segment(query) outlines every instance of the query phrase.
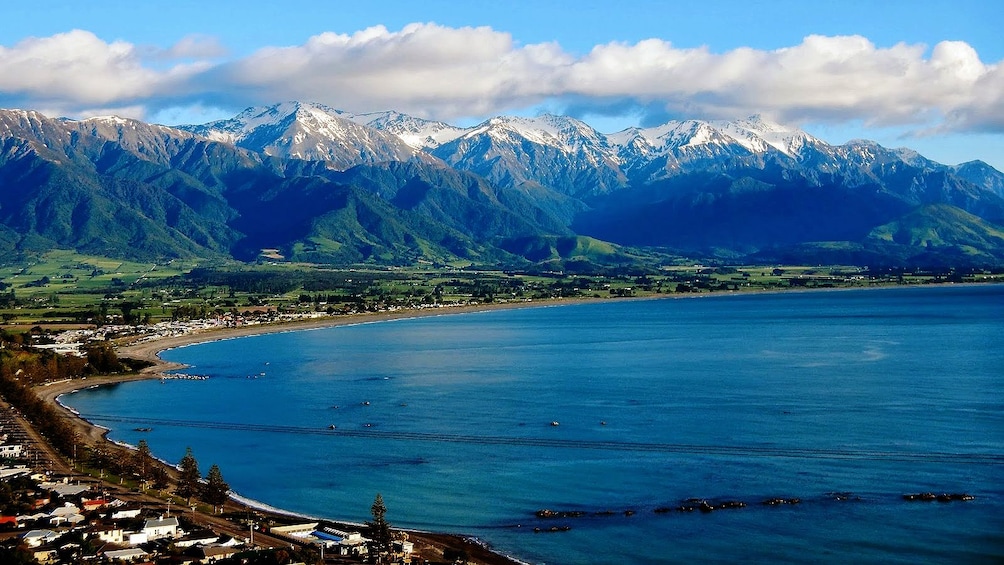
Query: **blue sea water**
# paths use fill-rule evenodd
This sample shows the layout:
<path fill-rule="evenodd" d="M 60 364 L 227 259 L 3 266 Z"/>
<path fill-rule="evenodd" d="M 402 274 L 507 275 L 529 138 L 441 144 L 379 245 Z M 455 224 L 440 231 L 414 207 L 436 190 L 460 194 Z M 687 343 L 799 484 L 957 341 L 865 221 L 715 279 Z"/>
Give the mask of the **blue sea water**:
<path fill-rule="evenodd" d="M 235 492 L 265 503 L 314 516 L 365 521 L 375 494 L 382 493 L 392 525 L 474 535 L 528 562 L 555 564 L 722 562 L 992 563 L 1004 561 L 1004 286 L 948 286 L 594 303 L 410 319 L 219 341 L 166 351 L 162 358 L 192 365 L 188 372 L 212 375 L 208 381 L 144 381 L 81 391 L 61 399 L 94 422 L 110 427 L 112 439 L 133 443 L 145 438 L 156 455 L 176 463 L 189 445 L 204 470 L 217 463 Z M 692 497 L 747 501 L 748 507 L 711 512 L 653 512 Z M 902 494 L 925 491 L 974 494 L 970 502 L 907 502 Z M 542 520 L 533 515 L 540 508 L 588 513 L 584 517 Z M 759 503 L 770 497 L 799 497 L 801 504 L 766 506 Z M 534 534 L 534 529 L 566 525 L 572 530 Z M 851 492 L 849 500 L 836 500 L 832 492 Z"/>

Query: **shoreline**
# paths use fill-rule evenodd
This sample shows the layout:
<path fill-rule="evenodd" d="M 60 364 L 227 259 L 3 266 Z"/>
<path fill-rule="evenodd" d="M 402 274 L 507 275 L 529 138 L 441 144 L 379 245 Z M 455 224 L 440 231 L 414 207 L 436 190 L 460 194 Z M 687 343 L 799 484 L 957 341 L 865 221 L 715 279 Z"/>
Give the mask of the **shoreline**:
<path fill-rule="evenodd" d="M 541 308 L 591 303 L 595 304 L 625 301 L 746 296 L 750 294 L 851 290 L 855 288 L 800 289 L 754 292 L 731 292 L 688 294 L 676 294 L 615 298 L 573 298 L 421 309 L 414 309 L 335 316 L 306 320 L 197 331 L 184 335 L 166 337 L 115 347 L 120 356 L 152 362 L 151 366 L 133 374 L 92 377 L 51 383 L 37 387 L 36 391 L 43 400 L 49 402 L 72 417 L 68 420 L 88 440 L 95 443 L 105 441 L 116 444 L 107 439 L 108 429 L 87 421 L 59 401 L 60 396 L 84 389 L 127 382 L 160 378 L 168 371 L 183 369 L 183 364 L 164 361 L 159 355 L 164 351 L 197 344 L 260 335 L 374 323 L 387 321 L 526 308 Z M 479 561 L 488 564 L 524 564 L 520 559 L 488 549 L 479 539 L 462 534 L 418 531 L 405 528 L 401 531 L 414 532 L 441 547 L 451 542 L 477 545 L 491 555 Z M 235 494 L 232 499 L 235 503 L 288 517 L 304 517 L 299 514 L 259 501 Z M 902 285 L 857 288 L 863 290 L 904 287 Z"/>
<path fill-rule="evenodd" d="M 232 328 L 216 328 L 115 347 L 119 356 L 153 363 L 137 373 L 89 377 L 48 383 L 34 388 L 39 397 L 70 417 L 68 421 L 88 442 L 94 444 L 106 442 L 121 449 L 129 448 L 107 438 L 109 429 L 85 420 L 80 414 L 60 401 L 60 397 L 86 389 L 129 382 L 162 378 L 167 372 L 185 369 L 184 364 L 165 361 L 158 356 L 164 351 L 204 343 L 269 334 L 312 330 L 435 316 L 444 316 L 526 308 L 539 308 L 601 302 L 609 300 L 601 298 L 571 298 L 507 303 L 470 305 L 435 309 L 412 309 L 390 312 L 376 312 L 280 323 L 254 325 Z M 410 533 L 430 547 L 463 547 L 477 562 L 487 565 L 529 565 L 526 561 L 494 550 L 479 538 L 455 533 L 417 530 L 409 528 L 394 528 Z M 233 503 L 267 513 L 293 518 L 307 519 L 304 515 L 284 509 L 278 506 L 234 493 L 230 498 Z M 668 298 L 668 296 L 621 298 L 615 300 L 643 300 Z M 330 519 L 337 523 L 354 524 L 351 520 Z"/>

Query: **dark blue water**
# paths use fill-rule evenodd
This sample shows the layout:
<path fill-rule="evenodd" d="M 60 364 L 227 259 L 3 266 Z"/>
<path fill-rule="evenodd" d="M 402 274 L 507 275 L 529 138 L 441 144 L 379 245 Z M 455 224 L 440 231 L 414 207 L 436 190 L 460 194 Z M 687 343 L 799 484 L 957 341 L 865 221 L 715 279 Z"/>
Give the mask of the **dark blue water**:
<path fill-rule="evenodd" d="M 1000 562 L 1004 557 L 1004 286 L 979 286 L 802 293 L 603 303 L 423 318 L 219 341 L 165 352 L 164 359 L 187 363 L 211 380 L 130 383 L 68 395 L 63 401 L 112 430 L 112 438 L 132 443 L 145 438 L 156 455 L 176 462 L 190 445 L 204 470 L 216 462 L 233 488 L 244 496 L 309 515 L 364 521 L 376 492 L 382 493 L 393 525 L 473 534 L 529 562 L 577 564 L 707 562 Z M 653 512 L 691 497 L 748 502 L 747 508 L 701 513 Z M 971 493 L 971 502 L 906 502 L 901 494 L 922 491 Z M 584 517 L 540 521 L 533 513 L 542 508 L 585 511 Z M 799 505 L 763 506 L 769 497 L 799 497 Z M 571 531 L 535 534 L 532 529 L 566 525 Z M 838 501 L 825 493 L 852 492 L 850 500 Z"/>

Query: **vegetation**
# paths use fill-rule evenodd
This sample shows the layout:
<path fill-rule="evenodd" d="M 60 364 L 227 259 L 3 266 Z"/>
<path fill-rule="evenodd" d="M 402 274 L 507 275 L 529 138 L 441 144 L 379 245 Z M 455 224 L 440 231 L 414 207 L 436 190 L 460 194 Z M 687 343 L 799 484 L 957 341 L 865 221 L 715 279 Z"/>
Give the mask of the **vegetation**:
<path fill-rule="evenodd" d="M 563 298 L 609 298 L 726 291 L 735 292 L 811 287 L 864 287 L 876 285 L 991 281 L 1004 279 L 1004 269 L 959 268 L 888 268 L 733 265 L 711 260 L 698 264 L 667 256 L 651 267 L 629 266 L 598 268 L 588 261 L 569 260 L 526 270 L 479 269 L 471 265 L 389 268 L 365 267 L 337 269 L 299 263 L 267 262 L 259 264 L 204 262 L 135 263 L 54 250 L 15 264 L 0 264 L 0 317 L 10 331 L 24 334 L 25 343 L 48 344 L 53 334 L 69 329 L 109 326 L 142 326 L 168 321 L 180 321 L 238 315 L 266 318 L 286 313 L 322 312 L 335 315 L 391 309 Z M 103 374 L 133 370 L 138 368 L 114 357 L 108 342 L 95 342 L 87 348 L 87 371 Z M 571 249 L 603 248 L 597 243 L 581 238 L 546 243 L 569 254 Z M 827 249 L 835 256 L 853 256 L 848 249 Z M 130 332 L 119 330 L 108 337 L 123 337 Z"/>
<path fill-rule="evenodd" d="M 214 513 L 225 504 L 229 496 L 229 485 L 223 478 L 221 471 L 217 465 L 213 463 L 208 472 L 206 478 L 206 482 L 202 489 L 202 499 L 214 507 Z"/>
<path fill-rule="evenodd" d="M 378 492 L 371 507 L 372 520 L 366 523 L 370 538 L 372 541 L 370 550 L 370 554 L 379 556 L 386 553 L 390 550 L 392 540 L 390 526 L 386 519 L 387 508 L 384 503 L 382 496 Z"/>
<path fill-rule="evenodd" d="M 188 504 L 191 504 L 191 498 L 200 492 L 200 474 L 197 462 L 190 447 L 188 447 L 178 466 L 179 470 L 178 483 L 176 491 L 178 495 L 186 498 Z"/>

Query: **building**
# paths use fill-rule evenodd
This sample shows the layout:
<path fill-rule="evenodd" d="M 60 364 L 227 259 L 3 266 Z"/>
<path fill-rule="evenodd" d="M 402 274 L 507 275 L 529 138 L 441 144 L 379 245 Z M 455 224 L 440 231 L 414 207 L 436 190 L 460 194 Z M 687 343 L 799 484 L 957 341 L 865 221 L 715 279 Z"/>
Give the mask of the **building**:
<path fill-rule="evenodd" d="M 49 530 L 46 529 L 42 530 L 33 530 L 26 532 L 22 538 L 23 542 L 30 547 L 38 547 L 44 544 L 52 542 L 59 538 L 62 534 Z"/>
<path fill-rule="evenodd" d="M 4 445 L 0 445 L 0 458 L 21 458 L 23 451 L 23 447 L 19 444 L 6 444 Z"/>
<path fill-rule="evenodd" d="M 174 538 L 179 536 L 179 523 L 177 518 L 172 517 L 147 520 L 145 523 L 142 532 L 146 534 L 149 540 L 152 540 L 167 537 Z"/>
<path fill-rule="evenodd" d="M 147 558 L 149 554 L 141 549 L 137 548 L 127 548 L 129 549 L 112 550 L 104 552 L 104 556 L 108 559 L 113 561 L 132 562 Z"/>

